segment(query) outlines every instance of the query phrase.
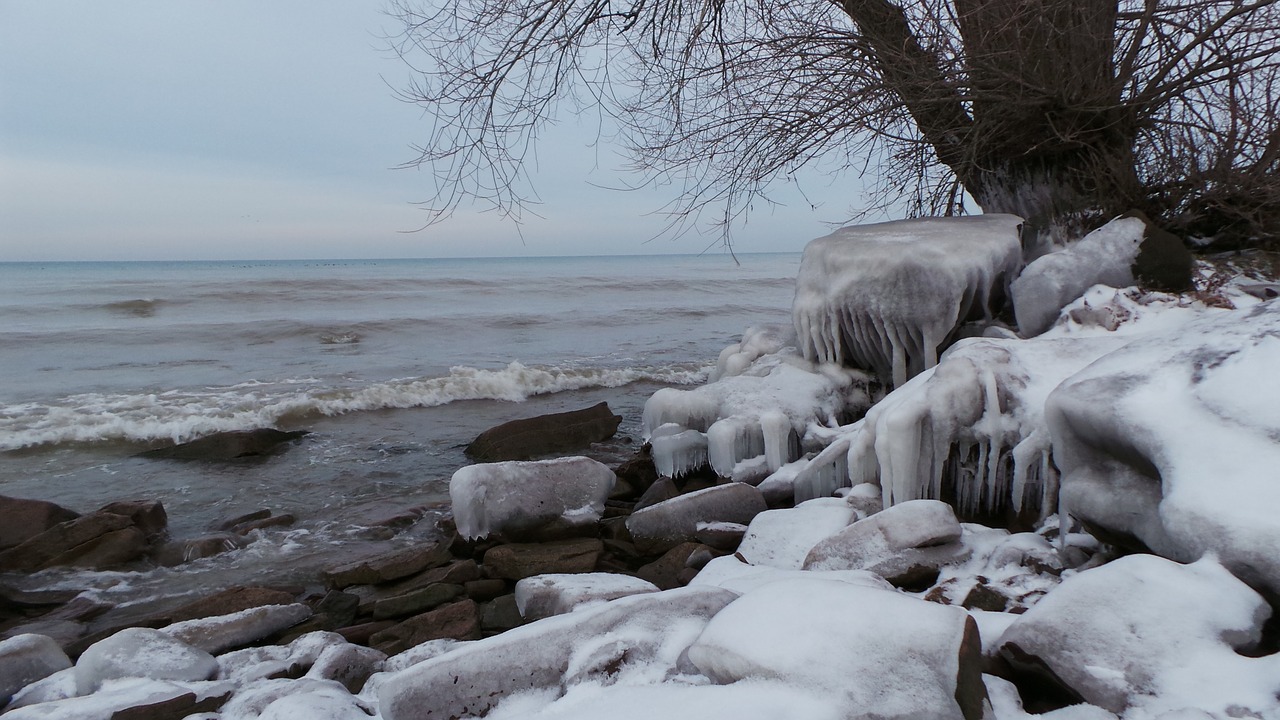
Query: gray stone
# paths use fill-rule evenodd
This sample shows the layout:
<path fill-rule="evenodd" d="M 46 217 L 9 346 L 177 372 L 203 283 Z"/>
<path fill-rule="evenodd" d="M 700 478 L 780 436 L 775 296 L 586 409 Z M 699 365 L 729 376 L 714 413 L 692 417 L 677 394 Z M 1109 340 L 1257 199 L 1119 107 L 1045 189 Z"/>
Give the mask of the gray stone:
<path fill-rule="evenodd" d="M 243 431 L 234 431 L 218 433 L 184 443 L 139 453 L 138 457 L 161 459 L 204 461 L 223 461 L 268 455 L 280 450 L 283 444 L 297 440 L 309 434 L 308 431 L 284 431 L 268 428 Z"/>
<path fill-rule="evenodd" d="M 514 596 L 520 614 L 525 620 L 532 621 L 568 612 L 585 603 L 607 601 L 643 593 L 656 592 L 660 589 L 651 582 L 635 577 L 613 573 L 588 573 L 571 575 L 557 574 L 541 575 L 520 580 L 516 585 Z"/>
<path fill-rule="evenodd" d="M 331 680 L 341 683 L 350 693 L 358 693 L 372 673 L 380 671 L 387 658 L 386 654 L 375 649 L 348 643 L 326 647 L 316 659 L 305 677 L 314 679 Z"/>
<path fill-rule="evenodd" d="M 593 571 L 603 549 L 603 543 L 597 539 L 583 538 L 544 543 L 499 545 L 486 552 L 483 563 L 490 574 L 497 577 L 513 580 L 550 573 L 584 573 Z"/>
<path fill-rule="evenodd" d="M 484 606 L 481 615 L 481 629 L 487 633 L 502 632 L 518 627 L 524 623 L 525 619 L 518 608 L 515 594 L 507 594 L 496 598 Z"/>
<path fill-rule="evenodd" d="M 258 607 L 270 605 L 286 605 L 294 603 L 295 599 L 291 593 L 270 588 L 237 586 L 226 589 L 183 605 L 164 614 L 170 623 L 227 615 Z"/>
<path fill-rule="evenodd" d="M 22 634 L 0 642 L 0 709 L 11 696 L 29 684 L 72 666 L 71 661 L 54 640 L 44 635 Z"/>
<path fill-rule="evenodd" d="M 729 483 L 682 495 L 633 512 L 626 523 L 638 550 L 647 553 L 659 553 L 696 538 L 699 523 L 726 522 L 748 524 L 755 515 L 768 509 L 764 499 L 757 488 L 739 483 Z"/>
<path fill-rule="evenodd" d="M 602 402 L 594 406 L 584 409 L 510 421 L 481 433 L 465 450 L 466 456 L 481 462 L 495 462 L 530 459 L 534 457 L 586 448 L 592 443 L 605 440 L 613 436 L 622 418 L 612 413 L 606 403 Z"/>
<path fill-rule="evenodd" d="M 325 571 L 324 576 L 329 586 L 340 589 L 351 585 L 366 584 L 378 584 L 406 577 L 427 569 L 444 565 L 452 559 L 448 542 L 439 542 L 429 545 L 411 547 L 362 559 Z"/>
<path fill-rule="evenodd" d="M 496 533 L 513 540 L 528 540 L 556 532 L 567 533 L 583 526 L 592 526 L 601 518 L 607 499 L 616 479 L 613 471 L 603 464 L 585 457 L 570 457 L 536 462 L 509 462 L 481 464 L 464 467 L 454 473 L 449 488 L 455 522 L 460 535 L 465 538 L 481 538 Z"/>
<path fill-rule="evenodd" d="M 934 500 L 913 500 L 899 504 L 852 524 L 817 543 L 809 552 L 804 562 L 803 569 L 833 570 L 866 569 L 875 564 L 889 560 L 902 551 L 949 544 L 961 539 L 961 527 L 952 509 L 947 504 Z"/>
<path fill-rule="evenodd" d="M 167 633 L 148 628 L 128 628 L 89 646 L 75 664 L 76 687 L 80 695 L 95 692 L 107 679 L 138 677 L 160 680 L 201 681 L 213 678 L 218 670 L 218 664 L 211 654 Z"/>

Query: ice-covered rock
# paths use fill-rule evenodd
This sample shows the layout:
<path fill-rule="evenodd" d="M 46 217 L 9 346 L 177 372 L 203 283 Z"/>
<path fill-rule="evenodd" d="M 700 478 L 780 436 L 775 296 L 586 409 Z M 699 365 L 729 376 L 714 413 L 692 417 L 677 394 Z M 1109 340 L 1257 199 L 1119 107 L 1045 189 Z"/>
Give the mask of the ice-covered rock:
<path fill-rule="evenodd" d="M 89 646 L 75 663 L 76 688 L 81 695 L 96 691 L 106 680 L 118 678 L 144 678 L 159 680 L 203 681 L 214 677 L 218 671 L 218 664 L 212 655 L 164 632 L 148 628 L 127 628 Z"/>
<path fill-rule="evenodd" d="M 658 587 L 651 583 L 635 577 L 613 573 L 585 573 L 581 574 L 546 574 L 527 578 L 517 581 L 515 589 L 515 600 L 521 616 L 526 620 L 531 621 L 565 613 L 585 604 L 602 602 L 632 595 L 659 591 Z"/>
<path fill-rule="evenodd" d="M 757 515 L 767 509 L 766 502 L 758 489 L 741 483 L 728 483 L 678 496 L 633 512 L 626 520 L 626 526 L 641 552 L 655 553 L 664 551 L 681 543 L 695 540 L 699 523 L 716 522 L 748 523 Z"/>
<path fill-rule="evenodd" d="M 627 666 L 644 665 L 657 666 L 659 679 L 674 671 L 681 655 L 704 628 L 708 620 L 736 597 L 735 593 L 717 588 L 701 587 L 635 595 L 576 612 L 554 616 L 484 640 L 457 646 L 448 652 L 412 666 L 379 683 L 379 712 L 385 720 L 423 720 L 484 715 L 505 697 L 534 689 L 551 695 L 544 700 L 548 702 L 576 684 L 613 673 L 624 672 Z"/>
<path fill-rule="evenodd" d="M 1250 309 L 1212 314 L 1173 330 L 1147 335 L 1104 357 L 1062 383 L 1048 399 L 1046 414 L 1053 438 L 1054 458 L 1062 471 L 1062 509 L 1085 522 L 1094 533 L 1114 543 L 1147 548 L 1175 560 L 1190 561 L 1212 552 L 1235 574 L 1253 584 L 1280 591 L 1280 530 L 1274 514 L 1280 506 L 1280 484 L 1275 481 L 1280 451 L 1280 301 L 1269 301 Z"/>
<path fill-rule="evenodd" d="M 1145 223 L 1137 217 L 1127 217 L 1111 221 L 1063 250 L 1042 256 L 1030 263 L 1012 283 L 1011 290 L 1016 317 L 1021 334 L 1026 337 L 1038 335 L 1049 329 L 1058 318 L 1061 310 L 1091 287 L 1100 284 L 1120 288 L 1133 285 L 1134 278 L 1131 267 L 1138 254 L 1146 229 Z"/>
<path fill-rule="evenodd" d="M 784 348 L 794 346 L 794 330 L 791 326 L 764 325 L 748 327 L 744 332 L 740 341 L 724 348 L 718 356 L 716 368 L 709 381 L 714 382 L 722 378 L 740 375 L 747 371 L 756 360 L 763 356 L 781 352 Z"/>
<path fill-rule="evenodd" d="M 895 592 L 830 580 L 816 579 L 771 583 L 748 592 L 718 613 L 687 652 L 690 661 L 702 672 L 720 684 L 759 679 L 779 680 L 805 688 L 815 696 L 833 698 L 849 717 L 976 720 L 981 717 L 985 693 L 981 681 L 981 657 L 976 627 L 962 609 L 927 602 Z"/>
<path fill-rule="evenodd" d="M 476 538 L 499 532 L 516 539 L 551 526 L 573 527 L 596 522 L 603 512 L 604 504 L 616 480 L 613 471 L 603 464 L 585 457 L 570 457 L 536 462 L 509 462 L 482 464 L 464 467 L 455 472 L 450 483 L 450 497 L 459 533 L 466 538 Z"/>
<path fill-rule="evenodd" d="M 1022 266 L 1021 219 L 1010 215 L 986 215 L 960 218 L 907 220 L 844 228 L 807 244 L 798 275 L 793 317 L 801 352 L 810 360 L 852 365 L 874 371 L 896 387 L 936 363 L 939 352 L 952 342 L 959 325 L 973 318 L 991 317 L 993 302 L 1006 294 L 1008 285 Z"/>
<path fill-rule="evenodd" d="M 732 555 L 715 558 L 709 561 L 688 585 L 693 586 L 710 586 L 723 588 L 741 594 L 770 583 L 819 578 L 893 591 L 894 587 L 880 576 L 864 570 L 811 570 L 785 569 L 763 565 L 751 565 Z"/>
<path fill-rule="evenodd" d="M 709 441 L 707 434 L 694 430 L 683 430 L 669 435 L 655 435 L 650 442 L 656 470 L 659 476 L 673 478 L 683 477 L 707 465 Z"/>
<path fill-rule="evenodd" d="M 348 712 L 348 701 L 359 703 L 341 684 L 335 681 L 306 678 L 292 679 L 280 678 L 257 682 L 240 689 L 220 711 L 221 720 L 259 720 L 269 708 L 287 698 L 295 696 L 313 696 L 310 700 L 303 700 L 296 704 L 288 703 L 281 705 L 273 715 L 277 720 L 297 720 L 334 717 L 344 719 L 357 717 Z M 321 712 L 317 713 L 305 712 L 309 709 L 334 710 L 337 714 L 331 716 Z M 366 720 L 373 712 L 360 712 Z M 299 712 L 290 715 L 284 713 L 296 708 Z"/>
<path fill-rule="evenodd" d="M 14 694 L 29 684 L 72 666 L 71 661 L 56 642 L 47 636 L 34 634 L 20 634 L 0 642 L 0 708 Z"/>
<path fill-rule="evenodd" d="M 948 563 L 960 559 L 961 548 L 953 547 L 961 537 L 962 530 L 951 507 L 937 500 L 913 500 L 888 508 L 881 512 L 856 522 L 816 543 L 803 560 L 803 568 L 824 570 L 865 569 L 884 575 L 888 572 L 896 573 L 899 566 L 917 563 L 935 564 L 939 558 Z"/>
<path fill-rule="evenodd" d="M 3 709 L 9 711 L 29 705 L 52 702 L 78 696 L 77 692 L 74 667 L 68 667 L 30 684 L 15 693 Z"/>
<path fill-rule="evenodd" d="M 1223 717 L 1273 717 L 1280 713 L 1280 656 L 1249 658 L 1235 652 L 1257 644 L 1270 609 L 1264 599 L 1210 558 L 1186 566 L 1150 555 L 1132 555 L 1070 577 L 1014 622 L 1000 639 L 1001 654 L 1016 666 L 1044 667 L 1088 702 L 1117 713 L 1141 706 L 1145 717 L 1156 717 L 1162 712 L 1193 708 Z"/>
<path fill-rule="evenodd" d="M 343 720 L 369 720 L 370 712 L 358 699 L 339 687 L 321 686 L 304 691 L 288 694 L 267 704 L 257 716 L 257 720 L 302 720 L 306 719 Z M 230 720 L 230 716 L 223 715 Z"/>
<path fill-rule="evenodd" d="M 28 705 L 4 713 L 5 720 L 122 720 L 128 718 L 174 718 L 199 717 L 199 713 L 219 707 L 234 690 L 232 684 L 219 682 L 181 682 L 149 679 L 142 677 L 105 680 L 100 690 L 88 695 L 59 699 L 44 703 Z"/>
<path fill-rule="evenodd" d="M 184 621 L 167 625 L 161 632 L 208 653 L 216 653 L 250 644 L 298 624 L 313 614 L 310 607 L 300 602 L 287 605 L 272 605 L 257 607 L 226 615 Z"/>
<path fill-rule="evenodd" d="M 843 500 L 831 498 L 819 498 L 788 509 L 769 510 L 761 513 L 752 520 L 737 552 L 750 564 L 800 570 L 808 553 L 818 542 L 843 530 L 857 518 L 855 510 Z"/>

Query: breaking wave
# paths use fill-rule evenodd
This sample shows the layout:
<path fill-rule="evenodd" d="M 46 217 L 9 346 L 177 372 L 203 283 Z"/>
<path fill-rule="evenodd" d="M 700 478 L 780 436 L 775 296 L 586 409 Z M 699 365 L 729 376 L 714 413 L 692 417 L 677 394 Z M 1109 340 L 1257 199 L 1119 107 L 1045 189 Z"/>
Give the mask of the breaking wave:
<path fill-rule="evenodd" d="M 504 369 L 490 370 L 458 366 L 444 376 L 394 379 L 357 387 L 335 387 L 310 378 L 270 382 L 253 381 L 225 387 L 140 394 L 78 394 L 49 403 L 25 403 L 0 408 L 0 452 L 53 444 L 113 441 L 148 441 L 166 439 L 179 443 L 211 433 L 274 426 L 285 420 L 321 415 L 331 416 L 363 411 L 438 406 L 465 400 L 522 401 L 533 396 L 584 389 L 620 387 L 641 381 L 678 385 L 699 383 L 706 380 L 709 368 L 691 365 L 627 368 L 526 366 L 514 361 Z"/>

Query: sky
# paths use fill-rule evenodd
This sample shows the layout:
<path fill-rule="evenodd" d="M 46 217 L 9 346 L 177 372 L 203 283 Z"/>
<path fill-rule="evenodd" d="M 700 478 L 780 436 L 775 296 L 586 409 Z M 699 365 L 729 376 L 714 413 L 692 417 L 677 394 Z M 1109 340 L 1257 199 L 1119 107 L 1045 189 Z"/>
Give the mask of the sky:
<path fill-rule="evenodd" d="M 543 202 L 520 228 L 480 208 L 463 207 L 447 220 L 418 231 L 428 218 L 414 203 L 429 200 L 433 181 L 428 171 L 396 168 L 416 156 L 410 146 L 425 139 L 430 128 L 420 109 L 398 99 L 394 91 L 410 81 L 409 69 L 385 49 L 381 37 L 396 28 L 379 0 L 0 0 L 0 261 L 540 256 L 719 252 L 716 235 L 660 236 L 665 223 L 653 214 L 672 196 L 660 193 L 605 190 L 635 181 L 617 173 L 624 160 L 615 148 L 588 145 L 595 130 L 581 127 L 574 117 L 561 118 L 539 145 L 535 187 Z M 757 211 L 732 235 L 737 252 L 800 251 L 808 240 L 831 232 L 831 222 L 847 217 L 859 194 L 816 177 L 805 194 L 779 192 L 783 207 Z"/>

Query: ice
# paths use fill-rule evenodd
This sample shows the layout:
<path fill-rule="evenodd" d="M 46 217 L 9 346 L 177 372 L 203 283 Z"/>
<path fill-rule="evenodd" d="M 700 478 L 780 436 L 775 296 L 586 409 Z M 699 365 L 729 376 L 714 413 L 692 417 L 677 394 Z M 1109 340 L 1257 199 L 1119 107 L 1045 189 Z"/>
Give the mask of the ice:
<path fill-rule="evenodd" d="M 1262 636 L 1263 624 L 1271 610 L 1264 599 L 1210 558 L 1186 566 L 1150 555 L 1132 555 L 1070 577 L 1012 624 L 1000 640 L 1002 648 L 1012 645 L 1043 662 L 1067 685 L 1091 703 L 1128 717 L 1155 717 L 1161 713 L 1191 708 L 1214 713 L 1219 717 L 1276 717 L 1280 712 L 1280 656 L 1247 657 L 1236 652 L 1252 648 Z"/>
<path fill-rule="evenodd" d="M 345 712 L 345 701 L 355 701 L 354 697 L 337 681 L 306 678 L 293 679 L 281 678 L 261 681 L 241 688 L 235 695 L 220 711 L 222 720 L 259 720 L 268 708 L 285 698 L 297 695 L 312 695 L 320 697 L 300 703 L 301 707 L 325 703 L 321 698 L 327 697 L 332 700 L 339 713 Z M 327 718 L 325 714 L 306 715 L 277 715 L 278 720 L 297 720 Z M 291 712 L 300 705 L 287 703 L 280 708 L 282 713 Z M 338 718 L 345 717 L 339 714 Z"/>
<path fill-rule="evenodd" d="M 845 716 L 912 719 L 980 717 L 964 712 L 957 701 L 957 677 L 963 676 L 961 663 L 975 658 L 962 658 L 962 646 L 970 619 L 962 609 L 935 604 L 890 591 L 823 579 L 801 579 L 770 583 L 749 591 L 718 613 L 688 651 L 689 661 L 718 683 L 734 683 L 745 680 L 778 680 L 809 691 L 815 698 L 828 698 L 844 710 Z"/>
<path fill-rule="evenodd" d="M 602 515 L 605 502 L 616 480 L 614 473 L 604 464 L 585 457 L 570 457 L 544 461 L 487 463 L 463 467 L 454 473 L 449 489 L 454 516 L 460 534 L 467 538 L 480 538 L 496 532 L 514 537 L 552 525 L 574 526 L 594 523 Z"/>
<path fill-rule="evenodd" d="M 322 686 L 307 691 L 286 695 L 268 704 L 257 717 L 260 720 L 317 720 L 321 718 L 325 720 L 369 720 L 370 714 L 355 697 L 345 691 L 339 686 Z"/>
<path fill-rule="evenodd" d="M 1280 302 L 1272 300 L 1245 310 L 1215 312 L 1181 327 L 1143 337 L 1097 361 L 1062 384 L 1048 399 L 1047 419 L 1052 432 L 1055 459 L 1062 472 L 1062 499 L 1064 510 L 1115 542 L 1133 545 L 1133 540 L 1166 557 L 1186 562 L 1213 552 L 1239 578 L 1280 592 L 1280 535 L 1275 516 L 1280 500 L 1276 471 L 1280 466 L 1280 312 Z"/>
<path fill-rule="evenodd" d="M 761 680 L 744 681 L 728 686 L 697 684 L 692 679 L 685 682 L 671 682 L 659 685 L 590 682 L 571 687 L 563 697 L 555 698 L 530 693 L 500 705 L 485 720 L 599 720 L 606 716 L 611 720 L 643 720 L 695 718 L 699 720 L 741 720 L 752 718 L 775 720 L 843 720 L 848 717 L 837 704 L 825 698 L 815 698 L 807 690 L 783 683 Z"/>
<path fill-rule="evenodd" d="M 815 499 L 789 509 L 768 510 L 759 514 L 752 520 L 737 552 L 750 564 L 800 570 L 808 551 L 820 541 L 841 531 L 857 518 L 854 509 L 841 499 Z"/>
<path fill-rule="evenodd" d="M 765 454 L 765 441 L 761 421 L 745 418 L 735 417 L 716 421 L 711 425 L 706 434 L 707 453 L 711 467 L 721 477 L 732 477 L 735 467 L 744 459 L 754 459 Z M 654 440 L 655 447 L 662 440 Z"/>
<path fill-rule="evenodd" d="M 740 375 L 747 371 L 756 360 L 764 355 L 775 354 L 790 346 L 794 346 L 794 330 L 790 327 L 765 325 L 748 327 L 744 332 L 740 342 L 726 347 L 719 355 L 715 372 L 709 378 L 710 383 L 722 378 Z"/>
<path fill-rule="evenodd" d="M 1009 215 L 986 215 L 960 218 L 908 220 L 844 228 L 807 244 L 799 272 L 792 314 L 802 355 L 814 361 L 847 364 L 873 371 L 896 387 L 936 363 L 938 353 L 953 340 L 959 325 L 975 317 L 991 318 L 993 301 L 1006 294 L 1008 284 L 1021 268 L 1020 218 Z"/>
<path fill-rule="evenodd" d="M 105 680 L 100 689 L 88 695 L 60 699 L 45 703 L 28 705 L 4 713 L 5 720 L 109 720 L 126 717 L 152 717 L 132 708 L 164 703 L 191 693 L 196 701 L 228 694 L 234 689 L 230 684 L 198 682 L 186 683 L 135 677 Z"/>
<path fill-rule="evenodd" d="M 218 673 L 218 664 L 212 655 L 158 630 L 147 628 L 127 628 L 89 646 L 75 663 L 76 690 L 81 694 L 90 693 L 98 689 L 106 680 L 118 678 L 147 678 L 155 680 L 176 680 L 197 681 L 210 679 Z"/>
<path fill-rule="evenodd" d="M 301 602 L 287 605 L 271 605 L 256 607 L 225 615 L 189 620 L 167 625 L 161 632 L 205 652 L 216 653 L 250 644 L 293 626 L 311 617 L 313 613 L 310 607 Z"/>
<path fill-rule="evenodd" d="M 588 603 L 597 603 L 642 593 L 656 592 L 660 589 L 651 583 L 635 577 L 613 573 L 584 573 L 580 574 L 546 574 L 523 579 L 516 583 L 515 598 L 518 610 L 526 620 L 535 620 L 565 613 Z"/>
<path fill-rule="evenodd" d="M 709 450 L 708 436 L 696 430 L 686 430 L 675 434 L 654 437 L 651 441 L 652 455 L 657 473 L 661 476 L 680 478 L 707 465 Z"/>
<path fill-rule="evenodd" d="M 690 586 L 706 586 L 719 587 L 741 594 L 770 583 L 819 578 L 892 591 L 894 587 L 877 574 L 862 570 L 804 571 L 796 569 L 785 569 L 764 565 L 750 565 L 732 554 L 713 559 L 705 565 L 695 578 L 690 582 Z"/>
<path fill-rule="evenodd" d="M 1049 329 L 1059 317 L 1059 311 L 1093 286 L 1100 284 L 1123 289 L 1135 282 L 1131 268 L 1145 234 L 1145 224 L 1139 218 L 1121 218 L 1112 221 L 1064 249 L 1041 257 L 1030 263 L 1013 282 L 1011 288 L 1015 314 L 1021 334 L 1026 337 L 1038 335 Z"/>
<path fill-rule="evenodd" d="M 72 663 L 57 643 L 47 636 L 34 634 L 20 634 L 13 637 L 0 641 L 0 701 L 7 702 L 11 696 L 29 684 L 71 667 Z"/>

